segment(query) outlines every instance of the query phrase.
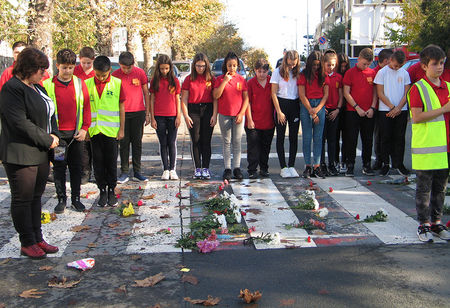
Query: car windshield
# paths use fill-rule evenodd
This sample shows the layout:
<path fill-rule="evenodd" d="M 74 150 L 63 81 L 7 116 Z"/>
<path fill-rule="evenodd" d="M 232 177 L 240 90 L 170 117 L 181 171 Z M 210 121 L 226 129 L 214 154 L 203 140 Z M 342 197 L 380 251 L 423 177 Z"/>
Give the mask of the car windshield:
<path fill-rule="evenodd" d="M 188 63 L 174 63 L 174 64 L 178 69 L 181 72 L 189 72 L 190 70 L 190 64 Z"/>
<path fill-rule="evenodd" d="M 211 68 L 215 71 L 220 71 L 222 70 L 223 60 L 218 60 L 213 63 L 213 68 Z"/>

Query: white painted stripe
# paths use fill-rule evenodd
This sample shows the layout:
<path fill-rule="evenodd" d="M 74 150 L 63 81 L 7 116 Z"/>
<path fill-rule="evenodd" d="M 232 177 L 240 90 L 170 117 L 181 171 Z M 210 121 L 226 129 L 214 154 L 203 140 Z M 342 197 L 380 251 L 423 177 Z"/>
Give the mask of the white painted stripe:
<path fill-rule="evenodd" d="M 71 207 L 70 196 L 67 202 L 68 206 L 63 214 L 58 214 L 57 219 L 49 223 L 42 225 L 42 231 L 45 239 L 49 244 L 57 246 L 59 248 L 59 252 L 55 254 L 49 254 L 48 257 L 60 257 L 76 233 L 70 230 L 72 227 L 80 225 L 86 217 L 87 213 L 80 213 L 68 208 Z M 16 258 L 20 257 L 20 243 L 18 235 L 17 233 L 14 237 L 0 249 L 0 258 L 7 258 L 9 257 Z M 82 199 L 81 202 L 85 205 L 86 209 L 90 209 L 98 194 L 98 189 L 96 185 L 92 183 L 81 186 L 81 194 L 84 194 L 95 191 L 95 194 L 90 195 L 88 199 Z M 51 198 L 42 206 L 42 210 L 48 210 L 51 214 L 57 203 L 57 199 Z M 48 184 L 46 190 L 47 193 L 53 194 L 54 188 L 54 184 Z M 70 194 L 70 189 L 68 189 L 68 197 Z"/>
<path fill-rule="evenodd" d="M 130 241 L 126 250 L 128 254 L 137 253 L 179 252 L 181 252 L 181 248 L 176 248 L 175 245 L 177 240 L 181 235 L 179 200 L 176 196 L 179 191 L 179 181 L 148 181 L 143 196 L 148 196 L 155 194 L 155 198 L 148 200 L 143 200 L 146 204 L 134 210 L 142 222 L 134 224 Z M 186 181 L 181 181 L 181 196 L 189 198 L 181 200 L 181 204 L 188 206 L 182 211 L 183 219 L 183 232 L 189 232 L 190 214 L 190 187 L 185 187 Z M 156 234 L 159 230 L 168 228 L 172 229 L 173 234 Z M 159 218 L 167 214 L 170 218 Z M 168 188 L 165 188 L 166 183 Z"/>
<path fill-rule="evenodd" d="M 334 192 L 328 194 L 353 216 L 360 215 L 361 221 L 367 216 L 374 214 L 381 208 L 388 213 L 388 222 L 362 223 L 383 242 L 387 244 L 395 244 L 420 243 L 416 234 L 418 222 L 365 187 L 359 184 L 356 180 L 346 177 L 342 177 L 337 180 L 331 177 L 326 179 L 315 179 L 320 188 L 327 192 L 331 186 Z"/>
<path fill-rule="evenodd" d="M 308 236 L 307 230 L 294 228 L 287 231 L 283 224 L 299 223 L 298 219 L 285 200 L 277 188 L 270 179 L 259 179 L 251 182 L 247 179 L 239 183 L 231 183 L 235 196 L 242 196 L 241 204 L 251 206 L 248 208 L 241 208 L 242 210 L 251 209 L 256 209 L 261 211 L 259 215 L 249 212 L 243 217 L 246 221 L 248 227 L 254 226 L 256 230 L 255 234 L 266 233 L 279 233 L 281 240 L 289 239 L 290 243 L 270 244 L 255 242 L 256 249 L 263 249 L 284 248 L 287 246 L 294 245 L 300 247 L 316 247 L 315 243 L 312 240 L 309 244 L 306 240 Z M 266 201 L 265 204 L 257 199 L 262 199 Z M 247 222 L 252 219 L 256 219 L 256 222 Z"/>

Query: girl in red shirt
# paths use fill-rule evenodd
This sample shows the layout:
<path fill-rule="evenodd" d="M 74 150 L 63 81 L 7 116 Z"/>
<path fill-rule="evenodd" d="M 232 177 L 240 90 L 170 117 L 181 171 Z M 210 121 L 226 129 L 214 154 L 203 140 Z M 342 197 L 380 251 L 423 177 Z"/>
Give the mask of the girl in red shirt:
<path fill-rule="evenodd" d="M 162 180 L 174 180 L 179 179 L 175 170 L 176 156 L 176 144 L 177 130 L 181 122 L 180 101 L 180 87 L 178 79 L 175 76 L 171 59 L 166 55 L 162 54 L 158 58 L 152 80 L 150 86 L 151 99 L 150 103 L 151 115 L 151 125 L 156 131 L 160 145 L 160 150 L 163 166 L 163 173 L 161 177 Z"/>
<path fill-rule="evenodd" d="M 223 154 L 225 169 L 223 175 L 223 179 L 230 180 L 232 175 L 231 168 L 231 147 L 233 147 L 233 177 L 240 180 L 243 176 L 240 169 L 241 149 L 241 139 L 244 128 L 244 115 L 247 109 L 248 103 L 247 83 L 243 77 L 236 72 L 240 70 L 239 59 L 234 52 L 229 52 L 224 60 L 222 68 L 223 75 L 219 76 L 215 82 L 213 95 L 218 102 L 219 123 L 223 140 Z"/>
<path fill-rule="evenodd" d="M 193 157 L 195 166 L 194 178 L 198 178 L 210 179 L 210 174 L 209 167 L 211 155 L 211 139 L 214 127 L 216 123 L 216 117 L 213 117 L 213 113 L 217 115 L 217 103 L 213 104 L 213 97 L 212 93 L 214 81 L 210 68 L 210 64 L 206 55 L 202 53 L 196 54 L 192 63 L 191 74 L 185 78 L 182 86 L 181 99 L 182 103 L 181 106 L 185 120 L 191 136 Z"/>
<path fill-rule="evenodd" d="M 322 54 L 318 51 L 313 51 L 307 58 L 306 68 L 302 72 L 297 80 L 299 96 L 302 103 L 300 106 L 300 118 L 303 136 L 303 151 L 306 167 L 303 173 L 303 178 L 308 178 L 312 176 L 320 178 L 325 178 L 325 176 L 320 168 L 320 160 L 322 148 L 322 141 L 325 118 L 325 108 L 323 108 L 328 98 L 328 86 L 326 83 L 326 78 L 323 72 L 321 63 L 322 59 Z M 311 142 L 313 139 L 313 170 L 311 167 Z"/>

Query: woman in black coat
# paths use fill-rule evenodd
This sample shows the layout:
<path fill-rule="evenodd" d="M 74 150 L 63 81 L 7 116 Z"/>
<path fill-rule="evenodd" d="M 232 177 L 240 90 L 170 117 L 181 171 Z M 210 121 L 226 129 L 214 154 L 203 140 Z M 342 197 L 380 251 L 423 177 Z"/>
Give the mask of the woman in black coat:
<path fill-rule="evenodd" d="M 59 145 L 58 131 L 54 111 L 54 105 L 43 87 L 39 85 L 45 71 L 49 66 L 49 62 L 45 54 L 35 48 L 26 48 L 19 55 L 13 69 L 13 77 L 3 86 L 0 95 L 0 115 L 1 119 L 0 156 L 9 181 L 11 192 L 11 214 L 15 229 L 19 234 L 21 245 L 21 254 L 33 258 L 45 258 L 47 253 L 56 253 L 59 249 L 45 242 L 42 235 L 41 224 L 41 197 L 45 189 L 49 170 L 48 151 Z"/>

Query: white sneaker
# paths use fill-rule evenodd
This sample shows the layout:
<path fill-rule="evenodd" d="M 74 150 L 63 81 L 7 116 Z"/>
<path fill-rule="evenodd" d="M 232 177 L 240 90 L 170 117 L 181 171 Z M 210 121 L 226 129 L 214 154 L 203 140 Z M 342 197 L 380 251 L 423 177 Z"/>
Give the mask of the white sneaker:
<path fill-rule="evenodd" d="M 294 167 L 290 167 L 288 168 L 290 175 L 290 177 L 295 177 L 293 178 L 298 177 L 299 177 L 299 175 L 295 169 Z"/>
<path fill-rule="evenodd" d="M 285 167 L 286 168 L 282 168 L 280 174 L 281 177 L 283 178 L 287 178 L 291 177 L 291 172 L 290 174 L 289 168 Z"/>
<path fill-rule="evenodd" d="M 179 179 L 175 170 L 170 170 L 169 175 L 171 180 L 177 180 Z"/>
<path fill-rule="evenodd" d="M 169 180 L 170 176 L 170 174 L 169 170 L 164 170 L 164 171 L 161 177 L 161 180 Z"/>

